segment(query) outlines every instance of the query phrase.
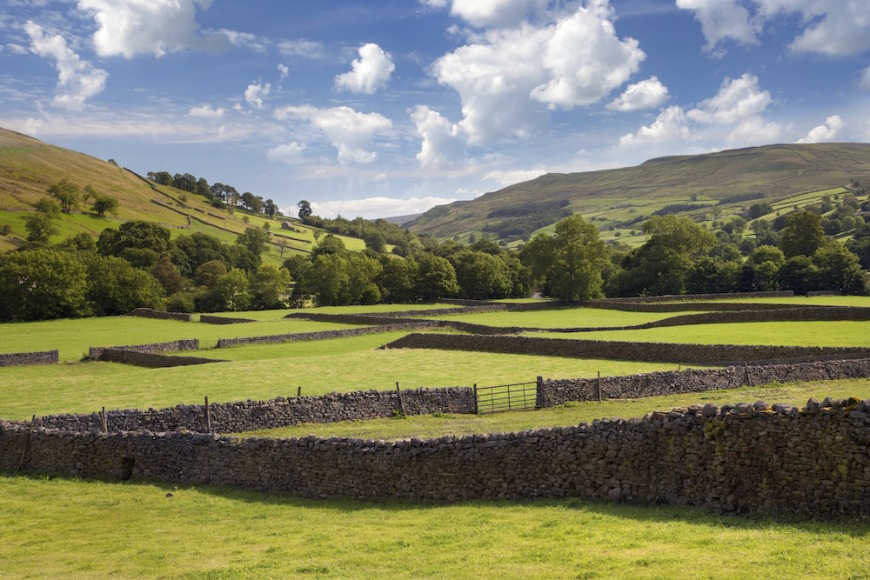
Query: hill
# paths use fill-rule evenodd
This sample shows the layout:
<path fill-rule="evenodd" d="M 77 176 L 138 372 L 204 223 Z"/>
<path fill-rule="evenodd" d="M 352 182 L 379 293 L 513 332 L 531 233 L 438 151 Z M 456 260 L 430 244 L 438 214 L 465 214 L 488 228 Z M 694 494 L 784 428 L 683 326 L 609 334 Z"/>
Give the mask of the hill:
<path fill-rule="evenodd" d="M 23 245 L 26 234 L 24 225 L 26 216 L 35 211 L 34 204 L 47 194 L 48 187 L 62 179 L 67 179 L 81 188 L 90 186 L 99 193 L 116 198 L 119 203 L 117 215 L 98 216 L 88 210 L 89 204 L 83 203 L 80 211 L 61 216 L 59 233 L 53 242 L 84 231 L 96 237 L 107 227 L 117 228 L 121 223 L 131 220 L 144 220 L 157 222 L 170 229 L 174 236 L 184 233 L 203 232 L 230 243 L 248 227 L 264 227 L 265 223 L 272 234 L 267 259 L 274 261 L 293 253 L 308 253 L 315 239 L 316 230 L 290 218 L 270 219 L 264 215 L 254 215 L 238 209 L 224 210 L 213 207 L 206 199 L 171 187 L 159 186 L 114 163 L 52 145 L 22 134 L 0 128 L 0 244 L 0 251 L 7 251 Z M 350 247 L 360 246 L 361 242 L 354 240 L 345 242 Z"/>
<path fill-rule="evenodd" d="M 682 213 L 689 212 L 696 221 L 725 218 L 739 213 L 759 199 L 774 204 L 796 195 L 811 192 L 835 193 L 852 182 L 870 182 L 870 144 L 848 143 L 832 144 L 774 145 L 691 156 L 678 156 L 653 159 L 635 167 L 570 174 L 549 174 L 484 195 L 471 201 L 463 201 L 431 209 L 408 225 L 411 231 L 441 238 L 488 235 L 515 241 L 556 222 L 563 216 L 578 213 L 595 222 L 601 231 L 618 232 L 629 238 L 633 227 L 657 211 L 670 206 Z"/>

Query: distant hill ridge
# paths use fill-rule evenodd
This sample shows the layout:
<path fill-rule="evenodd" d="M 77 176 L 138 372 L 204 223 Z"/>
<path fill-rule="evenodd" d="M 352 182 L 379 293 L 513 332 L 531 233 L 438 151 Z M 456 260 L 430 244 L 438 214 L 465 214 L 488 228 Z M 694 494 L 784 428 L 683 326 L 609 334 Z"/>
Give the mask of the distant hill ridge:
<path fill-rule="evenodd" d="M 407 226 L 414 232 L 443 238 L 490 231 L 509 230 L 511 214 L 535 214 L 542 220 L 558 221 L 563 214 L 578 213 L 597 218 L 605 225 L 652 212 L 668 204 L 684 202 L 715 204 L 721 201 L 740 197 L 774 201 L 800 193 L 845 186 L 854 181 L 870 182 L 870 143 L 826 143 L 773 145 L 724 151 L 701 155 L 684 155 L 655 158 L 633 167 L 567 174 L 549 174 L 484 195 L 476 199 L 432 208 Z M 726 215 L 738 205 L 746 201 L 723 205 L 722 211 Z"/>

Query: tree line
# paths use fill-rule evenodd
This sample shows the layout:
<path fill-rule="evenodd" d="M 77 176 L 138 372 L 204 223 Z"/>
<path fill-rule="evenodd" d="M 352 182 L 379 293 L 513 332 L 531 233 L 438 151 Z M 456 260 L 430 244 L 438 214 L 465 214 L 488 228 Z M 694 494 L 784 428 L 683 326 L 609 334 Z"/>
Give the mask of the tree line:
<path fill-rule="evenodd" d="M 234 186 L 217 182 L 210 185 L 204 177 L 196 177 L 189 173 L 177 173 L 173 175 L 166 171 L 148 172 L 145 177 L 159 185 L 170 186 L 183 191 L 202 196 L 218 209 L 241 207 L 255 214 L 264 214 L 270 217 L 279 217 L 283 215 L 272 199 L 267 199 L 249 192 L 240 193 Z"/>

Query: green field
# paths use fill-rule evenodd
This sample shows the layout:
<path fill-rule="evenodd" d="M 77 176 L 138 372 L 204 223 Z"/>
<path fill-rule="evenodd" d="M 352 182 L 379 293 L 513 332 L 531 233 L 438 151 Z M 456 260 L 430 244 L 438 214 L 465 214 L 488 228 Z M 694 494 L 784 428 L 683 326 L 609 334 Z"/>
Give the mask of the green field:
<path fill-rule="evenodd" d="M 464 314 L 453 314 L 425 317 L 440 320 L 447 320 L 498 327 L 547 328 L 616 327 L 631 326 L 664 319 L 681 314 L 690 314 L 702 312 L 703 308 L 699 305 L 698 311 L 681 313 L 659 313 L 633 312 L 592 308 L 568 308 L 540 311 L 515 312 L 501 311 Z"/>
<path fill-rule="evenodd" d="M 517 502 L 472 502 L 452 505 L 394 502 L 314 501 L 221 488 L 79 481 L 74 479 L 0 474 L 0 577 L 249 578 L 320 577 L 485 577 L 581 578 L 765 577 L 868 578 L 870 525 L 721 516 L 690 508 L 614 505 L 573 499 Z M 220 349 L 211 348 L 218 337 L 282 334 L 347 327 L 338 324 L 282 319 L 286 311 L 232 314 L 258 322 L 225 326 L 124 317 L 4 325 L 4 352 L 59 348 L 65 362 L 57 365 L 0 368 L 0 417 L 14 419 L 60 412 L 93 412 L 101 408 L 158 407 L 201 402 L 206 394 L 212 402 L 293 396 L 302 385 L 304 395 L 353 390 L 453 386 L 487 385 L 532 381 L 539 375 L 549 378 L 592 377 L 677 369 L 680 365 L 444 351 L 377 348 L 405 334 L 395 332 L 329 340 Z M 513 431 L 572 424 L 604 417 L 629 417 L 690 404 L 752 402 L 804 404 L 809 397 L 870 398 L 870 380 L 859 380 L 765 386 L 667 397 L 568 404 L 547 410 L 472 416 L 446 414 L 303 426 L 258 434 L 274 436 L 317 435 L 389 439 Z M 868 346 L 870 323 L 783 322 L 684 326 L 641 331 L 606 331 L 556 336 L 588 339 Z M 144 343 L 196 337 L 207 347 L 196 354 L 231 362 L 160 370 L 78 360 L 89 346 Z M 573 326 L 622 326 L 675 315 L 634 313 L 580 308 L 536 313 L 493 313 L 447 317 L 480 324 L 550 328 Z M 411 309 L 395 307 L 316 310 L 320 312 L 368 312 Z M 827 304 L 843 302 L 827 297 L 814 300 Z"/>

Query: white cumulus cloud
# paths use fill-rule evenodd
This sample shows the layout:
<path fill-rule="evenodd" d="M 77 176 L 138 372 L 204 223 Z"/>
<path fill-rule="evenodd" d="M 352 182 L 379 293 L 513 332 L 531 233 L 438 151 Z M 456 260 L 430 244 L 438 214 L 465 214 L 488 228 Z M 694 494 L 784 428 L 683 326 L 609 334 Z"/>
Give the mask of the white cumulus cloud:
<path fill-rule="evenodd" d="M 840 116 L 834 115 L 826 118 L 825 123 L 814 128 L 803 138 L 799 139 L 797 143 L 818 143 L 835 141 L 841 133 L 846 125 Z"/>
<path fill-rule="evenodd" d="M 750 13 L 739 0 L 676 0 L 677 7 L 686 10 L 692 11 L 701 25 L 707 43 L 704 50 L 714 52 L 723 40 L 730 39 L 741 44 L 749 45 L 758 44 L 758 35 L 761 30 L 760 22 L 752 18 Z"/>
<path fill-rule="evenodd" d="M 369 164 L 377 158 L 377 153 L 371 150 L 375 137 L 386 133 L 392 129 L 392 124 L 389 119 L 377 113 L 362 113 L 345 106 L 330 108 L 318 108 L 310 106 L 289 106 L 276 110 L 275 117 L 281 120 L 294 118 L 306 120 L 315 128 L 324 133 L 338 152 L 337 159 L 342 164 L 350 163 Z"/>
<path fill-rule="evenodd" d="M 307 145 L 296 142 L 291 142 L 269 149 L 267 153 L 267 159 L 274 161 L 279 161 L 292 164 L 300 159 Z"/>
<path fill-rule="evenodd" d="M 250 43 L 254 39 L 249 35 L 241 35 L 224 31 L 201 33 L 196 19 L 197 9 L 205 10 L 210 7 L 212 0 L 78 0 L 77 7 L 93 17 L 98 27 L 93 36 L 93 43 L 97 54 L 104 57 L 121 56 L 129 59 L 142 54 L 151 54 L 159 57 L 169 52 L 190 48 L 219 47 L 229 46 L 233 43 Z"/>
<path fill-rule="evenodd" d="M 359 59 L 354 59 L 352 63 L 352 71 L 339 75 L 335 79 L 335 86 L 340 89 L 348 90 L 355 93 L 372 94 L 377 90 L 387 85 L 395 68 L 390 55 L 375 43 L 366 43 L 358 49 Z"/>
<path fill-rule="evenodd" d="M 72 110 L 81 110 L 86 100 L 100 93 L 105 89 L 108 73 L 81 59 L 79 55 L 68 47 L 65 39 L 59 35 L 46 34 L 42 27 L 30 20 L 23 26 L 30 39 L 30 48 L 33 53 L 44 58 L 53 59 L 58 73 L 57 91 L 52 103 L 59 107 Z"/>
<path fill-rule="evenodd" d="M 319 42 L 302 39 L 297 39 L 278 43 L 278 49 L 282 55 L 288 57 L 298 57 L 312 59 L 317 59 L 322 58 L 324 46 Z"/>
<path fill-rule="evenodd" d="M 716 96 L 701 102 L 697 108 L 690 110 L 687 114 L 689 118 L 701 123 L 712 123 L 727 124 L 736 123 L 762 113 L 772 103 L 772 99 L 768 91 L 762 91 L 759 86 L 757 77 L 747 73 L 736 79 L 726 78 Z"/>
<path fill-rule="evenodd" d="M 669 100 L 669 93 L 667 87 L 662 84 L 657 77 L 654 76 L 649 79 L 628 86 L 622 94 L 616 99 L 607 105 L 608 109 L 624 112 L 628 112 L 659 107 Z"/>
<path fill-rule="evenodd" d="M 538 11 L 547 7 L 547 0 L 451 0 L 451 15 L 461 18 L 473 26 L 480 27 L 500 27 L 515 26 L 525 19 L 530 12 Z M 443 6 L 447 3 L 443 1 L 435 0 L 428 3 L 432 6 Z"/>
<path fill-rule="evenodd" d="M 258 109 L 265 108 L 264 99 L 271 93 L 271 87 L 270 83 L 262 84 L 258 81 L 248 86 L 244 94 L 246 102 L 251 106 Z"/>
<path fill-rule="evenodd" d="M 555 11 L 548 14 L 550 21 L 534 24 L 524 21 L 518 27 L 490 29 L 477 36 L 475 40 L 438 59 L 433 65 L 433 73 L 440 83 L 455 90 L 461 98 L 463 118 L 460 125 L 473 145 L 507 137 L 525 137 L 538 131 L 547 124 L 548 117 L 540 106 L 569 109 L 597 102 L 629 79 L 645 56 L 634 39 L 619 39 L 611 22 L 612 13 L 605 0 L 597 0 L 570 12 Z"/>
<path fill-rule="evenodd" d="M 661 111 L 655 121 L 649 125 L 643 126 L 635 133 L 622 136 L 619 142 L 620 146 L 625 147 L 661 142 L 688 141 L 691 137 L 691 132 L 688 125 L 688 120 L 683 109 L 678 106 L 672 106 Z"/>
<path fill-rule="evenodd" d="M 422 168 L 441 168 L 446 167 L 462 158 L 465 152 L 464 140 L 458 125 L 454 124 L 437 112 L 425 106 L 419 105 L 411 112 L 411 117 L 422 140 L 421 151 L 415 156 Z"/>

